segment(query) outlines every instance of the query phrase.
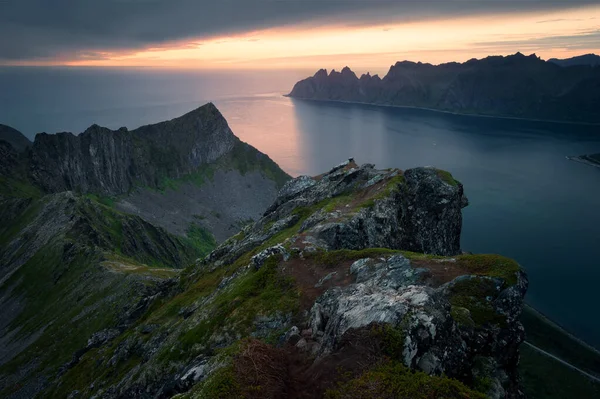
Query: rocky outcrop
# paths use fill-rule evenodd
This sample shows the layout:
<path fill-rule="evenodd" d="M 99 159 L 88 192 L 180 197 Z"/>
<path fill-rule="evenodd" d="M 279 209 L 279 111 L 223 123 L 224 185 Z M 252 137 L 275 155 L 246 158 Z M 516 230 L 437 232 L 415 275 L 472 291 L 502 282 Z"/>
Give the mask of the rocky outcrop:
<path fill-rule="evenodd" d="M 182 177 L 195 171 L 200 166 L 213 162 L 233 149 L 236 139 L 226 121 L 214 105 L 210 103 L 181 117 L 154 125 L 143 126 L 131 132 L 124 128 L 114 131 L 94 125 L 78 136 L 68 133 L 50 135 L 43 133 L 36 136 L 32 151 L 31 174 L 35 182 L 49 192 L 57 192 L 71 190 L 87 193 L 98 193 L 109 195 L 126 193 L 137 185 L 156 187 L 160 184 L 161 179 Z"/>
<path fill-rule="evenodd" d="M 359 80 L 347 67 L 341 74 L 333 70 L 328 76 L 326 70 L 321 70 L 314 76 L 298 82 L 288 96 L 303 99 L 356 102 L 398 106 L 423 107 L 459 113 L 600 123 L 600 99 L 597 88 L 600 84 L 600 68 L 588 65 L 560 66 L 553 62 L 545 62 L 533 54 L 527 57 L 519 53 L 507 57 L 495 56 L 479 60 L 474 59 L 463 63 L 451 63 L 435 65 L 403 61 L 391 66 L 386 76 L 382 80 L 377 76 L 363 75 Z"/>
<path fill-rule="evenodd" d="M 515 261 L 494 255 L 463 254 L 460 248 L 461 210 L 467 204 L 462 185 L 446 172 L 431 168 L 377 170 L 372 164 L 359 166 L 350 160 L 319 176 L 302 176 L 286 183 L 260 220 L 248 226 L 180 276 L 179 281 L 164 289 L 150 290 L 138 299 L 119 328 L 107 324 L 89 334 L 53 374 L 49 368 L 43 394 L 49 397 L 73 396 L 110 398 L 143 397 L 169 398 L 181 394 L 202 398 L 225 397 L 285 397 L 322 398 L 327 390 L 329 397 L 348 397 L 348 390 L 361 397 L 393 398 L 399 395 L 389 383 L 403 377 L 403 395 L 447 393 L 448 397 L 521 398 L 516 367 L 524 331 L 518 320 L 527 286 L 527 278 Z M 127 269 L 108 261 L 105 267 Z"/>

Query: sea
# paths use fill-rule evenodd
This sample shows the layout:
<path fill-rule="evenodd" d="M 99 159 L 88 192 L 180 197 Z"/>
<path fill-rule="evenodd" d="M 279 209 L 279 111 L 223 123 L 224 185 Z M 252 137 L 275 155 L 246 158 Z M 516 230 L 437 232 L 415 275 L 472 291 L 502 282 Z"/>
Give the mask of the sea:
<path fill-rule="evenodd" d="M 39 132 L 81 132 L 94 123 L 114 129 L 124 126 L 131 128 L 177 117 L 210 101 L 221 110 L 236 135 L 268 155 L 292 176 L 320 174 L 352 156 L 358 163 L 373 163 L 382 168 L 392 167 L 407 168 L 432 165 L 449 171 L 464 184 L 470 204 L 463 212 L 462 249 L 477 253 L 497 253 L 516 259 L 526 270 L 531 281 L 526 301 L 567 330 L 595 347 L 600 347 L 600 169 L 568 160 L 567 156 L 600 152 L 600 126 L 457 115 L 426 110 L 298 100 L 284 97 L 297 81 L 314 73 L 306 70 L 214 71 L 135 69 L 4 67 L 0 69 L 0 123 L 12 126 L 32 139 Z"/>

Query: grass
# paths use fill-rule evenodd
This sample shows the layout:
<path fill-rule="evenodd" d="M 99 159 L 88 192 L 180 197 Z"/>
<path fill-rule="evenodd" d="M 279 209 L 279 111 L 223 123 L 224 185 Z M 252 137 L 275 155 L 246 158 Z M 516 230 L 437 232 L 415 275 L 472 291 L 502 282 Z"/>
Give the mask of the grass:
<path fill-rule="evenodd" d="M 212 251 L 217 245 L 216 240 L 212 233 L 211 233 L 200 225 L 194 223 L 190 223 L 187 233 L 187 237 L 193 246 L 197 248 L 201 257 L 203 257 Z"/>
<path fill-rule="evenodd" d="M 480 326 L 488 324 L 494 324 L 502 326 L 506 325 L 506 318 L 495 311 L 493 306 L 488 298 L 495 298 L 497 294 L 494 281 L 488 279 L 474 278 L 457 281 L 452 287 L 450 299 L 451 307 L 451 314 L 455 321 L 461 324 L 469 326 Z"/>
<path fill-rule="evenodd" d="M 178 346 L 161 354 L 165 360 L 177 360 L 182 357 L 187 358 L 197 355 L 203 351 L 211 336 L 226 327 L 229 332 L 234 331 L 243 336 L 248 335 L 252 329 L 255 318 L 259 315 L 266 315 L 295 313 L 299 306 L 299 294 L 292 279 L 282 276 L 277 269 L 280 261 L 278 257 L 270 257 L 259 270 L 252 269 L 235 280 L 231 286 L 222 291 L 209 303 L 203 309 L 211 315 L 180 335 Z M 208 295 L 215 290 L 221 280 L 221 274 L 216 271 L 203 276 L 191 287 L 197 294 L 193 295 L 194 300 L 200 299 L 200 295 Z"/>
<path fill-rule="evenodd" d="M 30 182 L 27 178 L 13 178 L 4 176 L 0 176 L 0 194 L 7 197 L 22 198 L 40 198 L 43 194 L 41 190 Z"/>
<path fill-rule="evenodd" d="M 600 354 L 574 338 L 565 331 L 530 307 L 525 305 L 520 319 L 525 328 L 527 341 L 536 346 L 551 353 L 573 365 L 595 375 L 600 376 Z"/>
<path fill-rule="evenodd" d="M 405 183 L 405 178 L 402 174 L 398 174 L 389 180 L 383 188 L 378 193 L 359 205 L 360 208 L 372 208 L 375 206 L 375 202 L 381 200 L 390 196 L 394 190 L 397 190 L 399 186 Z"/>
<path fill-rule="evenodd" d="M 504 279 L 508 286 L 517 284 L 517 274 L 521 269 L 519 265 L 515 260 L 495 254 L 464 254 L 456 257 L 457 262 L 456 265 L 467 269 L 469 273 L 476 275 L 500 278 Z"/>
<path fill-rule="evenodd" d="M 18 236 L 20 232 L 36 218 L 43 207 L 44 203 L 43 199 L 33 200 L 24 210 L 7 224 L 0 226 L 0 248 L 5 246 Z"/>
<path fill-rule="evenodd" d="M 445 377 L 430 376 L 422 372 L 414 372 L 399 362 L 388 360 L 357 377 L 348 381 L 339 383 L 337 388 L 327 390 L 325 399 L 370 399 L 374 398 L 385 399 L 432 399 L 436 398 L 455 399 L 485 399 L 484 395 L 469 388 L 459 381 Z"/>
<path fill-rule="evenodd" d="M 191 183 L 200 187 L 208 181 L 213 181 L 215 173 L 219 170 L 227 171 L 230 170 L 236 170 L 243 175 L 256 170 L 269 179 L 275 182 L 277 188 L 281 188 L 291 177 L 278 167 L 279 166 L 266 155 L 261 153 L 250 145 L 236 139 L 236 141 L 231 151 L 212 163 L 200 165 L 196 170 L 181 177 L 177 178 L 169 177 L 174 175 L 171 164 L 167 161 L 158 163 L 161 169 L 162 175 L 156 187 L 158 191 L 163 192 L 167 190 L 178 190 L 182 183 Z M 163 159 L 162 155 L 159 160 Z"/>
<path fill-rule="evenodd" d="M 526 345 L 520 345 L 521 357 L 519 365 L 519 371 L 526 396 L 531 399 L 560 399 L 583 398 L 596 398 L 600 397 L 600 383 L 596 383 L 574 370 L 566 366 Z"/>
<path fill-rule="evenodd" d="M 438 176 L 446 183 L 454 187 L 458 186 L 460 182 L 459 182 L 455 179 L 454 178 L 450 172 L 443 170 L 439 169 L 435 169 Z"/>
<path fill-rule="evenodd" d="M 110 208 L 114 208 L 115 207 L 116 199 L 115 197 L 93 194 L 86 194 L 85 197 Z"/>

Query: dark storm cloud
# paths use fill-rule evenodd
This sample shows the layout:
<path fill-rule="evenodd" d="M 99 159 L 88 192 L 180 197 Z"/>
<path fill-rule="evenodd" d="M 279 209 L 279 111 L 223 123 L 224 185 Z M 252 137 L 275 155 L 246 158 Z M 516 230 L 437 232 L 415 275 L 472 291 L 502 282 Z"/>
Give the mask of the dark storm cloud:
<path fill-rule="evenodd" d="M 0 60 L 31 60 L 64 56 L 81 58 L 102 57 L 101 52 L 157 46 L 170 41 L 239 32 L 294 23 L 314 23 L 341 22 L 352 26 L 377 22 L 396 22 L 419 19 L 484 13 L 513 12 L 571 7 L 590 4 L 597 4 L 597 0 L 521 0 L 517 1 L 495 0 L 423 0 L 419 1 L 381 0 L 126 0 L 0 0 Z"/>

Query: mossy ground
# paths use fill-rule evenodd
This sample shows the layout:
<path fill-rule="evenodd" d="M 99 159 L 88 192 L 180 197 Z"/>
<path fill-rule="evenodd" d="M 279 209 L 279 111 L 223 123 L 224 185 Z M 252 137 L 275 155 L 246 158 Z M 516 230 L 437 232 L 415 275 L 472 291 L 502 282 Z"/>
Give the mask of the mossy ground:
<path fill-rule="evenodd" d="M 496 283 L 492 280 L 481 278 L 471 278 L 473 279 L 462 280 L 457 282 L 452 286 L 451 291 L 450 302 L 452 306 L 451 314 L 459 324 L 470 326 L 481 326 L 487 324 L 494 324 L 502 326 L 506 325 L 506 317 L 496 312 L 490 301 L 495 298 L 498 292 L 495 287 Z"/>
<path fill-rule="evenodd" d="M 432 399 L 436 398 L 457 399 L 467 399 L 486 398 L 483 394 L 473 390 L 456 380 L 443 377 L 430 376 L 424 373 L 412 371 L 399 362 L 388 360 L 376 366 L 357 377 L 345 382 L 341 382 L 337 388 L 328 390 L 325 396 L 326 399 L 370 399 L 374 398 L 389 399 Z"/>
<path fill-rule="evenodd" d="M 450 185 L 455 187 L 459 185 L 460 182 L 454 178 L 450 172 L 444 170 L 438 169 L 436 169 L 436 172 L 439 177 L 445 182 Z"/>
<path fill-rule="evenodd" d="M 198 224 L 192 223 L 188 228 L 187 237 L 192 245 L 198 249 L 199 253 L 199 257 L 203 257 L 212 251 L 217 245 L 215 238 L 210 232 Z"/>
<path fill-rule="evenodd" d="M 183 183 L 192 183 L 200 187 L 208 181 L 213 181 L 215 173 L 219 170 L 227 171 L 230 170 L 236 170 L 244 175 L 250 172 L 257 171 L 276 183 L 276 187 L 281 188 L 291 177 L 278 167 L 278 165 L 267 156 L 261 153 L 251 146 L 237 139 L 231 151 L 212 163 L 199 166 L 195 171 L 179 178 L 172 178 L 173 173 L 169 173 L 169 168 L 165 168 L 161 178 L 160 178 L 156 188 L 160 191 L 171 190 L 177 190 Z"/>
<path fill-rule="evenodd" d="M 18 340 L 32 339 L 33 343 L 22 352 L 0 368 L 0 373 L 15 373 L 37 358 L 35 369 L 28 371 L 29 375 L 56 373 L 59 367 L 70 361 L 75 352 L 85 347 L 89 338 L 98 331 L 116 326 L 124 311 L 135 304 L 140 298 L 146 286 L 153 284 L 159 279 L 172 277 L 175 273 L 168 266 L 173 264 L 169 257 L 147 253 L 148 248 L 139 246 L 137 251 L 127 257 L 123 252 L 123 222 L 132 216 L 122 214 L 89 198 L 75 197 L 71 203 L 76 221 L 72 226 L 61 231 L 39 249 L 2 284 L 0 295 L 7 295 L 25 306 L 12 321 L 8 329 L 19 331 Z M 0 232 L 3 243 L 12 242 L 39 214 L 49 197 L 34 201 L 17 216 L 10 226 Z M 137 239 L 147 245 L 152 241 L 158 246 L 169 240 L 168 234 L 150 228 L 146 232 L 136 230 L 130 234 L 142 234 Z M 196 253 L 192 247 L 178 241 L 180 255 L 190 261 Z M 14 392 L 19 386 L 5 387 L 0 396 Z M 154 261 L 149 265 L 143 263 L 147 258 Z M 140 362 L 132 359 L 132 366 Z"/>
<path fill-rule="evenodd" d="M 514 285 L 517 281 L 517 274 L 521 269 L 518 263 L 514 260 L 503 256 L 492 254 L 465 254 L 456 257 L 457 261 L 457 266 L 464 268 L 471 274 L 476 275 L 500 278 L 504 279 L 507 285 Z"/>
<path fill-rule="evenodd" d="M 251 331 L 256 317 L 260 315 L 269 316 L 276 314 L 294 314 L 298 309 L 299 293 L 296 289 L 293 280 L 280 274 L 278 268 L 280 260 L 276 257 L 270 257 L 259 270 L 251 270 L 240 276 L 228 287 L 220 291 L 211 301 L 206 304 L 204 309 L 210 316 L 200 321 L 193 327 L 180 335 L 176 346 L 168 349 L 162 355 L 164 359 L 176 360 L 182 357 L 187 358 L 200 353 L 206 348 L 211 336 L 225 328 L 229 331 L 242 336 L 248 335 Z M 208 295 L 215 291 L 221 280 L 220 273 L 214 272 L 205 275 L 196 281 L 191 288 L 197 294 L 186 299 L 196 301 L 202 299 L 202 295 Z M 170 315 L 179 311 L 178 307 L 187 302 L 183 297 L 175 298 L 173 303 L 166 304 L 165 309 Z"/>

